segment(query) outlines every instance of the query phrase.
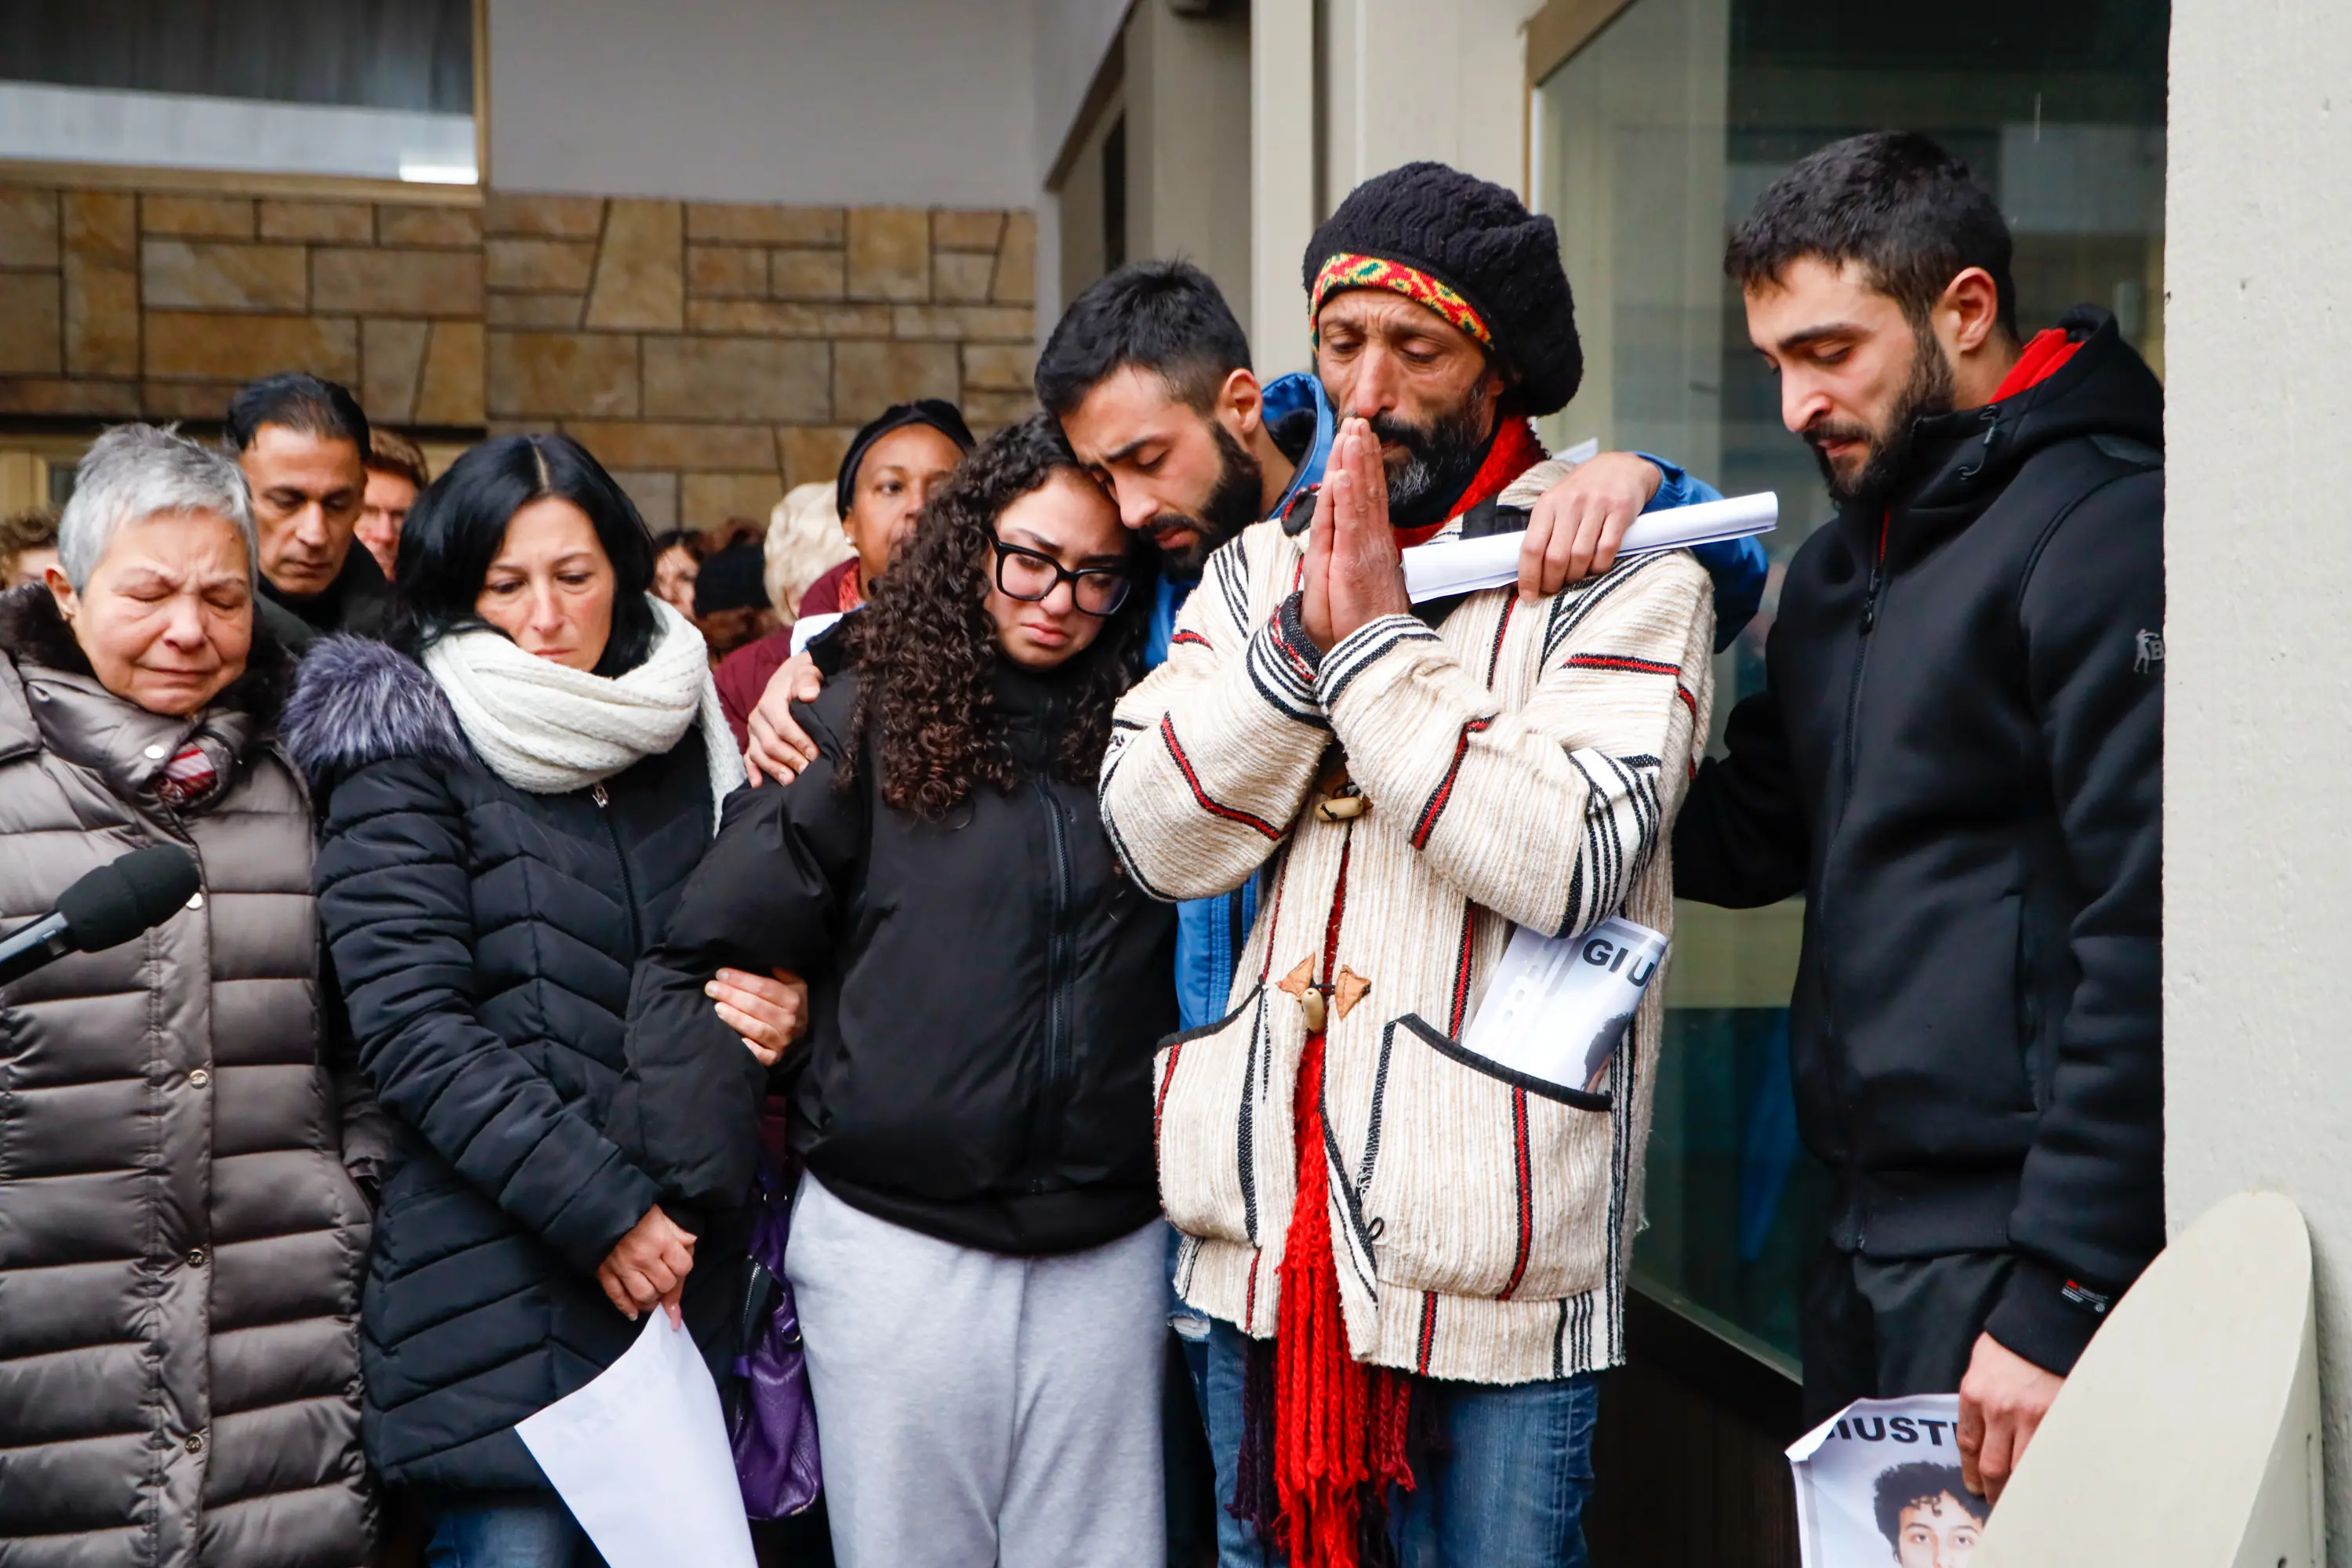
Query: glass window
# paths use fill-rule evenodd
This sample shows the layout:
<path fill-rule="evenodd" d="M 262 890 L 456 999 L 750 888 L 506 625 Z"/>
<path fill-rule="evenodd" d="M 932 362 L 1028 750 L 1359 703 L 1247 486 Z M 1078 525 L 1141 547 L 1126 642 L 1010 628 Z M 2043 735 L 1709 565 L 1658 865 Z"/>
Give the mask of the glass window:
<path fill-rule="evenodd" d="M 1635 0 L 1543 81 L 1535 96 L 1532 183 L 1538 205 L 1558 221 L 1588 360 L 1583 391 L 1544 431 L 1555 450 L 1586 440 L 1675 458 L 1731 494 L 1777 491 L 1781 527 L 1767 542 L 1776 567 L 1763 612 L 1718 662 L 1716 725 L 1760 679 L 1781 564 L 1830 511 L 1809 451 L 1780 426 L 1776 387 L 1748 343 L 1741 301 L 1720 270 L 1727 237 L 1769 181 L 1811 149 L 1860 131 L 1897 126 L 1930 133 L 1964 159 L 1998 198 L 2015 235 L 2020 326 L 2030 333 L 2082 300 L 2113 310 L 2122 331 L 2162 374 L 2166 59 L 2169 16 L 2165 0 L 1982 0 L 1958 27 L 1946 11 L 1860 0 Z M 1641 1286 L 1793 1371 L 1799 1282 L 1819 1233 L 1827 1177 L 1801 1150 L 1790 1095 L 1786 1012 L 1802 914 L 1796 903 L 1741 913 L 1681 905 L 1648 1179 L 1649 1227 L 1637 1244 L 1633 1269 Z"/>
<path fill-rule="evenodd" d="M 383 178 L 459 184 L 478 182 L 474 63 L 475 0 L 0 0 L 0 158 Z"/>

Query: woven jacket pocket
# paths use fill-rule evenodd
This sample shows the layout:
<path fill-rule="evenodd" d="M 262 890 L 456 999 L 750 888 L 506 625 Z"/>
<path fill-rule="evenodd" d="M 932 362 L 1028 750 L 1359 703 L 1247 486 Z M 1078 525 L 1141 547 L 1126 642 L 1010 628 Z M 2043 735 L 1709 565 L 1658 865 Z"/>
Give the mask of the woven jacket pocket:
<path fill-rule="evenodd" d="M 1391 1286 L 1484 1299 L 1552 1300 L 1586 1291 L 1601 1282 L 1611 1253 L 1617 1122 L 1608 1096 L 1585 1093 L 1517 1075 L 1474 1055 L 1416 1015 L 1407 1014 L 1384 1026 L 1359 1169 L 1351 1174 L 1379 1280 Z"/>
<path fill-rule="evenodd" d="M 1273 1041 L 1264 988 L 1257 984 L 1224 1018 L 1169 1038 L 1156 1055 L 1154 1079 L 1154 1131 L 1162 1205 L 1171 1223 L 1189 1237 L 1259 1245 L 1271 1227 L 1286 1224 L 1295 1188 L 1289 1116 L 1296 1067 L 1296 1049 L 1278 1048 Z"/>

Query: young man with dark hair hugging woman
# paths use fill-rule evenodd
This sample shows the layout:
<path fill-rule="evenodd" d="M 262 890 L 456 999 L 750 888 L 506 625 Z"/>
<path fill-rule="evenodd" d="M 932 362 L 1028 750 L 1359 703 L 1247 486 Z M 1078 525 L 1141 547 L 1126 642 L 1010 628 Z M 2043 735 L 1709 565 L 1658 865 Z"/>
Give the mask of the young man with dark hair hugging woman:
<path fill-rule="evenodd" d="M 804 1167 L 787 1261 L 808 1351 L 835 1548 L 844 1568 L 984 1563 L 1129 1565 L 1159 1561 L 1164 1549 L 1160 1401 L 1166 1296 L 1151 1147 L 1150 1066 L 1155 1041 L 1174 1027 L 1173 914 L 1119 870 L 1093 788 L 1118 700 L 1134 679 L 1150 606 L 1141 546 L 1047 421 L 1035 417 L 991 437 L 948 480 L 866 608 L 843 625 L 845 666 L 797 716 L 819 754 L 791 784 L 740 792 L 636 984 L 629 1047 L 648 1103 L 700 1110 L 643 1130 L 650 1158 L 686 1191 L 740 1192 L 748 1183 L 755 1108 L 731 1068 L 744 1045 L 709 1009 L 702 986 L 721 967 L 808 975 L 814 1031 L 792 1050 L 791 1146 Z"/>

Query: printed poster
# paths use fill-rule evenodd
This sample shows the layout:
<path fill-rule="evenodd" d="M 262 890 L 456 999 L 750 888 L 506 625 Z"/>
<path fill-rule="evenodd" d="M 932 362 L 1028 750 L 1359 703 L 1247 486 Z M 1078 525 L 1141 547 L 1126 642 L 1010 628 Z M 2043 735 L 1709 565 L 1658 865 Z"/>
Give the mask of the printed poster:
<path fill-rule="evenodd" d="M 1958 1395 L 1928 1394 L 1889 1400 L 1860 1400 L 1786 1450 L 1794 1474 L 1804 1568 L 1967 1568 L 1990 1513 L 1990 1503 L 1965 1488 L 1957 1442 Z"/>

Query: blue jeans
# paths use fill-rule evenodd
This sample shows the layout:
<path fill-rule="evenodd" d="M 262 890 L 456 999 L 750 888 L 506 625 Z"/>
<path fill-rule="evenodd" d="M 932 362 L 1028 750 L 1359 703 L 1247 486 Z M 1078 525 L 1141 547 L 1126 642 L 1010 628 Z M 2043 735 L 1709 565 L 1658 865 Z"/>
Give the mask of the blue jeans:
<path fill-rule="evenodd" d="M 555 1492 L 489 1493 L 457 1507 L 434 1508 L 430 1514 L 432 1526 L 424 1554 L 425 1568 L 604 1568 L 604 1561 Z"/>
<path fill-rule="evenodd" d="M 1598 1377 L 1591 1374 L 1508 1387 L 1435 1381 L 1436 1414 L 1448 1450 L 1416 1468 L 1417 1489 L 1401 1498 L 1391 1521 L 1402 1568 L 1454 1568 L 1508 1563 L 1514 1568 L 1584 1568 L 1587 1558 L 1580 1515 L 1592 1484 L 1591 1448 L 1599 1400 Z M 1220 1568 L 1279 1568 L 1280 1553 L 1259 1542 L 1254 1526 L 1232 1517 L 1225 1506 L 1233 1498 L 1242 1424 L 1246 1339 L 1228 1322 L 1216 1321 L 1207 1342 L 1199 1390 L 1216 1468 Z"/>

